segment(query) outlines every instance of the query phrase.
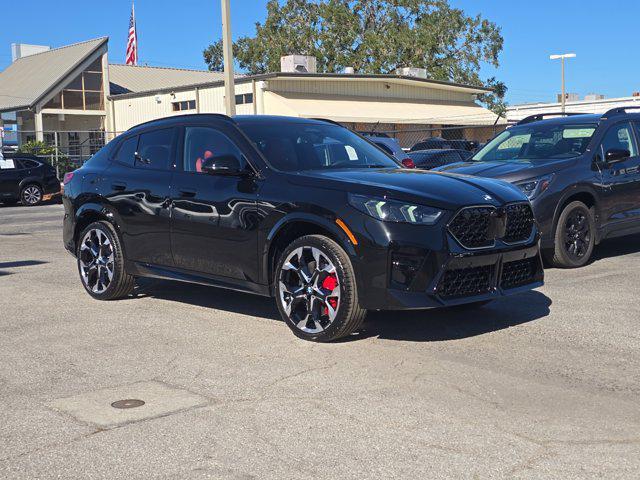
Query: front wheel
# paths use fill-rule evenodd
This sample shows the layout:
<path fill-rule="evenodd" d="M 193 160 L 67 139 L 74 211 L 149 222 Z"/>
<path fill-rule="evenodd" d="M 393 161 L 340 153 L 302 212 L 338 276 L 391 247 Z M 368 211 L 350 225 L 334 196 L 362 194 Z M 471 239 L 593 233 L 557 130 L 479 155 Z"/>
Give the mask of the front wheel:
<path fill-rule="evenodd" d="M 367 312 L 359 306 L 354 272 L 349 258 L 344 250 L 334 241 L 321 235 L 309 235 L 300 238 L 291 243 L 280 256 L 275 274 L 276 288 L 276 301 L 281 315 L 294 334 L 302 339 L 319 342 L 327 342 L 347 336 L 356 331 L 361 325 Z"/>
<path fill-rule="evenodd" d="M 565 268 L 576 268 L 584 266 L 590 260 L 595 244 L 595 222 L 593 211 L 580 201 L 574 201 L 567 205 L 561 213 L 556 226 L 554 250 L 551 263 L 556 267 Z"/>

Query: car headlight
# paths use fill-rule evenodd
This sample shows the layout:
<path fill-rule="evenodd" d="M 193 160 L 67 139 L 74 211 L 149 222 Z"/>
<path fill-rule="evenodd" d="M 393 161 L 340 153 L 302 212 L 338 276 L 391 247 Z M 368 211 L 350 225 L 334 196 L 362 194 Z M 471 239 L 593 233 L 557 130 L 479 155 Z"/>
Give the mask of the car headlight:
<path fill-rule="evenodd" d="M 353 207 L 366 214 L 383 221 L 401 223 L 407 223 L 423 225 L 434 225 L 442 215 L 443 211 L 432 207 L 383 198 L 365 196 L 361 195 L 349 194 L 349 202 Z"/>
<path fill-rule="evenodd" d="M 517 188 L 518 186 L 528 198 L 530 200 L 535 198 L 546 190 L 549 186 L 554 177 L 553 173 L 552 175 L 545 176 L 532 180 L 516 184 Z"/>

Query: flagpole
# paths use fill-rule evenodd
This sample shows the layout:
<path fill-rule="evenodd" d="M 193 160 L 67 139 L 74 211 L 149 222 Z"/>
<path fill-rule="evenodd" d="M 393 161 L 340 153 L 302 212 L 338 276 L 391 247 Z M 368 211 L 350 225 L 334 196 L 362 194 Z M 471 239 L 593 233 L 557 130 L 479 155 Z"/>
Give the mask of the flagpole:
<path fill-rule="evenodd" d="M 230 4 L 229 0 L 221 0 L 222 21 L 223 33 L 223 53 L 224 71 L 225 93 L 225 104 L 226 114 L 230 116 L 235 115 L 235 87 L 234 82 L 233 47 L 231 31 L 230 8 Z"/>

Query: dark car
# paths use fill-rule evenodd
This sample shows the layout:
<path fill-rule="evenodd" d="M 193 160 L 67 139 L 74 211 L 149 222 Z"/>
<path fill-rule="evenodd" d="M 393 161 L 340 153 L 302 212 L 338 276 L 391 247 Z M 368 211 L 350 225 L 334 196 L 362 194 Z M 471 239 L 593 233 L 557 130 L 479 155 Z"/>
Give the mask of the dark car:
<path fill-rule="evenodd" d="M 418 142 L 411 147 L 410 151 L 428 150 L 437 149 L 452 149 L 463 150 L 471 152 L 475 151 L 479 145 L 476 141 L 460 139 L 452 140 L 454 139 L 446 139 L 439 137 L 430 137 Z"/>
<path fill-rule="evenodd" d="M 405 166 L 410 168 L 414 168 L 414 166 L 411 162 L 407 162 L 410 157 L 400 146 L 397 140 L 388 136 L 389 135 L 383 133 L 357 132 L 361 135 L 366 138 L 387 153 L 393 156 Z"/>
<path fill-rule="evenodd" d="M 281 315 L 296 335 L 308 340 L 327 341 L 348 335 L 359 327 L 367 310 L 417 309 L 483 302 L 540 286 L 544 276 L 538 246 L 538 235 L 527 198 L 518 188 L 501 181 L 474 179 L 402 168 L 397 161 L 348 129 L 326 121 L 281 117 L 200 114 L 171 117 L 136 126 L 107 145 L 81 168 L 65 177 L 64 245 L 76 257 L 82 284 L 92 297 L 106 300 L 125 296 L 132 291 L 135 277 L 149 276 L 211 285 L 274 297 Z"/>
<path fill-rule="evenodd" d="M 57 177 L 55 168 L 36 157 L 18 155 L 0 160 L 0 202 L 7 204 L 15 204 L 21 201 L 23 205 L 34 206 L 60 193 L 61 187 L 60 181 Z"/>
<path fill-rule="evenodd" d="M 408 156 L 413 162 L 415 168 L 424 169 L 431 169 L 442 166 L 467 160 L 472 154 L 465 150 L 446 149 L 444 150 L 421 150 L 409 152 Z"/>
<path fill-rule="evenodd" d="M 629 113 L 623 108 L 611 110 L 603 115 L 586 114 L 563 116 L 545 119 L 540 115 L 529 117 L 497 136 L 467 162 L 442 167 L 439 171 L 502 179 L 517 185 L 530 199 L 541 231 L 543 252 L 550 263 L 560 267 L 570 268 L 583 266 L 588 262 L 595 246 L 603 239 L 625 235 L 640 231 L 640 114 Z"/>

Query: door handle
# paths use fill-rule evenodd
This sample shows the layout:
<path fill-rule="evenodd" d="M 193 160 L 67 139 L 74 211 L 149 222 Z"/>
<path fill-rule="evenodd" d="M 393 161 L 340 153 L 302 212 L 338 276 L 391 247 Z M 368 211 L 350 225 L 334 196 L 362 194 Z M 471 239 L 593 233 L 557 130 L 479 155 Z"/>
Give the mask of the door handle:
<path fill-rule="evenodd" d="M 195 190 L 181 189 L 179 191 L 180 196 L 184 198 L 192 198 L 196 196 L 196 192 Z"/>
<path fill-rule="evenodd" d="M 120 182 L 115 182 L 111 184 L 113 190 L 118 191 L 124 191 L 126 188 L 126 183 Z"/>

